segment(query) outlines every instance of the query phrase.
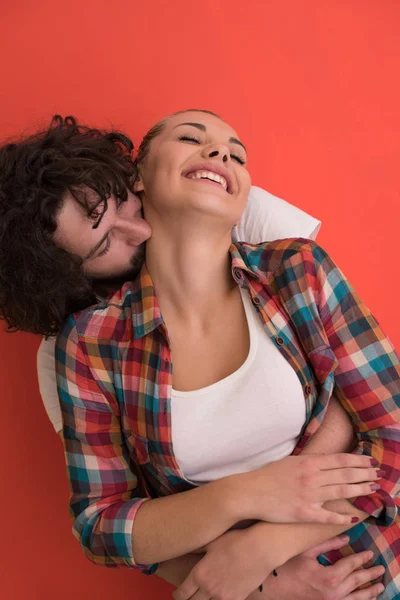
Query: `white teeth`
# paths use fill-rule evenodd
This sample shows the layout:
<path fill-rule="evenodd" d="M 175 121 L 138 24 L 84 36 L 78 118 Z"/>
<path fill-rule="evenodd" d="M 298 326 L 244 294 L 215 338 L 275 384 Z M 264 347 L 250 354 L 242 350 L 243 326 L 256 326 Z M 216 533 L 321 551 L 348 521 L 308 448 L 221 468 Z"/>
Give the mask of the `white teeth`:
<path fill-rule="evenodd" d="M 222 176 L 218 174 L 214 173 L 210 171 L 195 171 L 197 172 L 190 173 L 187 178 L 195 179 L 199 179 L 203 178 L 205 179 L 209 179 L 218 183 L 222 185 L 225 190 L 227 190 L 227 183 L 226 179 Z"/>

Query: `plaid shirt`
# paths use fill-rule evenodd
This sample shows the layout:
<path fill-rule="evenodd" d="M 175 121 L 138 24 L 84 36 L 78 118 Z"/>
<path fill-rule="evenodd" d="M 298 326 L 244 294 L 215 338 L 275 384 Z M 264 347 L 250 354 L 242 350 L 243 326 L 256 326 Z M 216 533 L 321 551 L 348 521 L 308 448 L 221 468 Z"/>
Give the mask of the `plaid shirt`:
<path fill-rule="evenodd" d="M 126 284 L 106 302 L 70 317 L 58 340 L 56 354 L 59 392 L 63 415 L 65 448 L 71 491 L 70 505 L 75 533 L 88 557 L 98 565 L 135 567 L 146 573 L 153 573 L 157 565 L 136 565 L 132 552 L 132 529 L 137 510 L 146 500 L 187 490 L 193 487 L 184 477 L 174 455 L 171 439 L 171 410 L 172 366 L 168 337 L 149 273 L 144 266 L 137 280 Z M 372 549 L 378 562 L 386 567 L 387 598 L 395 598 L 393 579 L 399 577 L 400 533 L 398 512 L 400 468 L 400 361 L 390 342 L 340 271 L 320 246 L 306 239 L 287 239 L 255 246 L 243 243 L 231 246 L 232 274 L 238 285 L 247 290 L 269 335 L 296 373 L 303 388 L 306 407 L 306 422 L 295 453 L 299 453 L 323 421 L 333 391 L 351 418 L 358 438 L 356 452 L 375 457 L 386 472 L 379 492 L 352 500 L 355 506 L 371 515 L 370 519 L 352 529 L 350 546 L 344 552 Z M 327 558 L 332 561 L 342 555 L 336 551 Z"/>

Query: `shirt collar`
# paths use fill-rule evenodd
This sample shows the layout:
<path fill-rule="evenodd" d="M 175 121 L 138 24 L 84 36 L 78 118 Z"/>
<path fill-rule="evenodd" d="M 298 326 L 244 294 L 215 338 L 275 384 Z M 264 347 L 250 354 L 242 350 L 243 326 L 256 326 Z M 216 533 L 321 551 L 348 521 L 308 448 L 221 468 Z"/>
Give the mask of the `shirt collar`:
<path fill-rule="evenodd" d="M 132 300 L 131 300 L 134 337 L 138 339 L 149 333 L 164 323 L 155 293 L 153 282 L 145 264 L 144 264 L 138 276 L 132 284 Z"/>
<path fill-rule="evenodd" d="M 131 301 L 134 338 L 139 339 L 148 334 L 158 327 L 164 324 L 159 305 L 155 293 L 153 282 L 145 264 L 144 264 L 138 276 L 132 284 L 132 297 Z M 240 251 L 241 245 L 231 244 L 230 249 L 232 272 L 232 276 L 239 285 L 249 285 L 246 281 L 246 274 L 254 277 L 255 274 L 246 263 Z"/>

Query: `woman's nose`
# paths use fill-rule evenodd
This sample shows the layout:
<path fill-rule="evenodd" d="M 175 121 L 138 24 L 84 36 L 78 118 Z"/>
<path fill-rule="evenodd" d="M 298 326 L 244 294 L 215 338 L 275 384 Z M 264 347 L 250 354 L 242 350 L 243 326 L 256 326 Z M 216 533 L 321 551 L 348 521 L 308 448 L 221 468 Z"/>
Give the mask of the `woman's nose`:
<path fill-rule="evenodd" d="M 219 144 L 214 144 L 211 146 L 205 147 L 203 153 L 207 159 L 210 158 L 216 158 L 220 160 L 224 163 L 228 163 L 230 160 L 230 155 L 229 150 L 226 146 L 222 144 L 218 145 Z"/>

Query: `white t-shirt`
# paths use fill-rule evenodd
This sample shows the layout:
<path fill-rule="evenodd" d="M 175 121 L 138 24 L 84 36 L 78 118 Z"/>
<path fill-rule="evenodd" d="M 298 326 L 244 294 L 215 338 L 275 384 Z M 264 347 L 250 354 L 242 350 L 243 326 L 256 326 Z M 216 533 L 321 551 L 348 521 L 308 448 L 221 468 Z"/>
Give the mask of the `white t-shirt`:
<path fill-rule="evenodd" d="M 244 363 L 234 373 L 211 385 L 194 391 L 171 391 L 171 430 L 174 455 L 186 479 L 197 486 L 229 475 L 251 471 L 290 455 L 296 446 L 306 419 L 306 408 L 303 388 L 296 373 L 264 330 L 264 326 L 246 290 L 240 288 L 248 325 L 250 338 L 249 353 Z"/>
<path fill-rule="evenodd" d="M 300 237 L 315 239 L 321 226 L 321 222 L 300 209 L 256 186 L 252 186 L 249 195 L 246 209 L 238 225 L 232 229 L 232 241 L 246 241 L 253 244 L 285 238 Z M 57 432 L 62 431 L 62 419 L 57 390 L 54 353 L 55 347 L 55 337 L 48 340 L 43 340 L 39 348 L 37 360 L 39 387 L 45 409 L 50 420 Z"/>

